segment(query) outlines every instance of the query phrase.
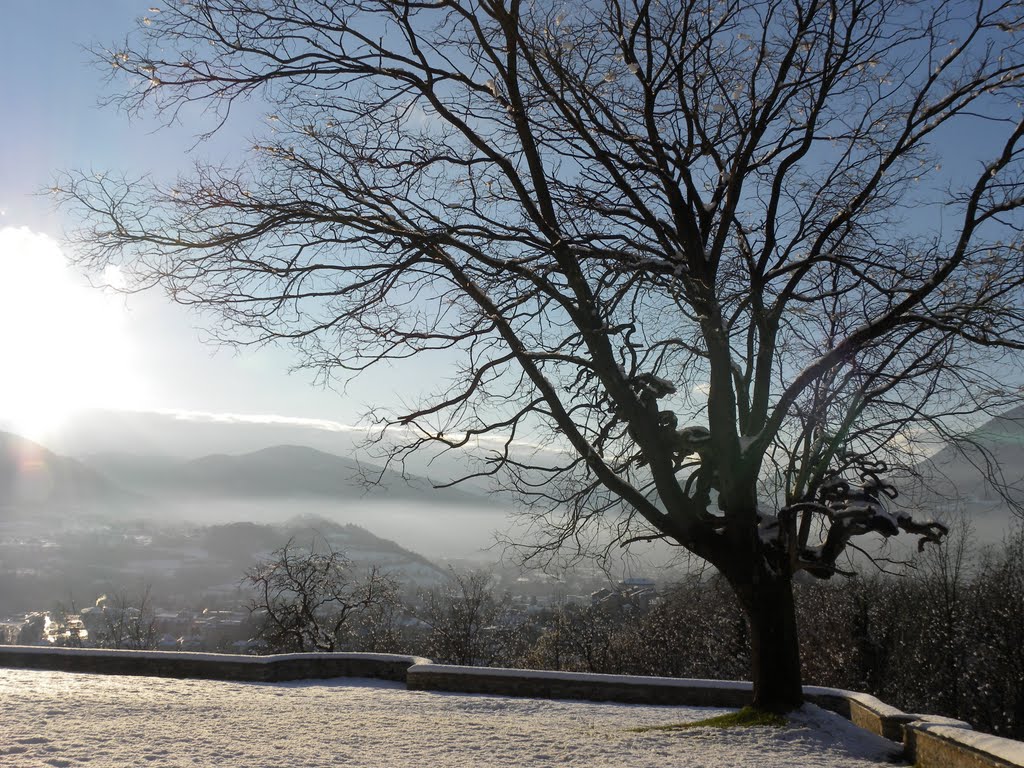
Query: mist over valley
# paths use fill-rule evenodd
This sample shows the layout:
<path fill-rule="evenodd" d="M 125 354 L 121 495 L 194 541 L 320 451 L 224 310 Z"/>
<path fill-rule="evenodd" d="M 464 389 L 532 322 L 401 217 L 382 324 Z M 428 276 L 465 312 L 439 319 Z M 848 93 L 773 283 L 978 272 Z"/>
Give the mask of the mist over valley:
<path fill-rule="evenodd" d="M 413 583 L 434 581 L 447 563 L 494 563 L 504 554 L 496 539 L 504 531 L 523 541 L 528 536 L 510 501 L 474 482 L 438 488 L 470 465 L 452 455 L 406 468 L 405 474 L 375 463 L 357 448 L 364 438 L 355 430 L 291 422 L 261 423 L 234 418 L 119 412 L 84 412 L 48 440 L 57 451 L 11 433 L 0 433 L 0 570 L 5 582 L 0 614 L 46 607 L 55 600 L 77 599 L 126 585 L 151 584 L 180 600 L 204 594 L 236 592 L 243 570 L 293 537 L 309 538 L 318 530 L 358 562 L 385 566 Z M 950 522 L 962 515 L 969 521 L 976 545 L 999 544 L 1017 522 L 1012 507 L 995 492 L 982 470 L 999 464 L 1014 503 L 1024 460 L 1024 430 L 1012 414 L 979 427 L 975 451 L 942 450 L 921 466 L 929 485 L 905 490 L 899 501 L 924 507 L 933 518 Z M 669 548 L 651 544 L 624 563 L 622 574 L 654 572 L 674 555 Z M 911 557 L 910 542 L 876 538 L 877 551 L 891 557 Z M 239 546 L 224 547 L 235 536 Z"/>
<path fill-rule="evenodd" d="M 0 432 L 0 575 L 4 582 L 0 604 L 0 616 L 49 608 L 56 602 L 92 601 L 103 592 L 152 586 L 164 601 L 182 605 L 206 596 L 237 597 L 243 571 L 290 540 L 306 546 L 315 539 L 328 543 L 362 567 L 377 566 L 410 585 L 430 585 L 444 578 L 446 562 L 491 563 L 501 554 L 491 549 L 496 531 L 509 526 L 509 510 L 477 489 L 437 488 L 426 477 L 399 473 L 302 445 L 265 445 L 231 434 L 234 425 L 217 425 L 221 440 L 205 440 L 195 434 L 175 446 L 251 448 L 240 454 L 148 453 L 149 442 L 124 429 L 116 441 L 111 440 L 117 417 L 94 444 L 80 443 L 78 456 L 62 455 L 18 435 Z M 269 440 L 281 435 L 271 428 L 262 432 Z M 145 414 L 135 424 L 148 422 Z"/>

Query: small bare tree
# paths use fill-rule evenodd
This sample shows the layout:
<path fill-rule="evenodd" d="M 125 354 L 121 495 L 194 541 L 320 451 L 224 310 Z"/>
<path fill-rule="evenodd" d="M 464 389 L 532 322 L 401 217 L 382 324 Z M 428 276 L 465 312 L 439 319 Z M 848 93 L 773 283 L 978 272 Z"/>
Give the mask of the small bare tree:
<path fill-rule="evenodd" d="M 95 640 L 97 647 L 120 649 L 141 650 L 150 650 L 156 648 L 158 639 L 156 628 L 157 623 L 151 597 L 151 586 L 146 585 L 137 596 L 132 596 L 123 589 L 110 596 L 106 594 L 97 600 L 97 606 L 102 611 L 98 634 Z"/>
<path fill-rule="evenodd" d="M 1016 405 L 1024 327 L 1022 304 L 1024 10 L 1017 0 L 677 0 L 567 0 L 558 4 L 512 0 L 281 0 L 170 0 L 127 42 L 96 54 L 125 88 L 114 100 L 130 113 L 151 109 L 173 122 L 199 103 L 225 118 L 238 99 L 265 99 L 266 124 L 239 167 L 204 166 L 166 185 L 83 172 L 67 174 L 54 185 L 57 197 L 84 219 L 76 250 L 89 268 L 121 267 L 135 291 L 160 285 L 174 300 L 218 313 L 224 339 L 239 343 L 291 342 L 304 354 L 303 363 L 329 376 L 436 351 L 462 356 L 450 380 L 404 411 L 378 413 L 382 424 L 405 436 L 392 458 L 423 448 L 495 447 L 481 471 L 517 493 L 555 547 L 575 544 L 603 525 L 619 541 L 660 538 L 713 564 L 729 581 L 750 623 L 755 705 L 781 711 L 803 699 L 792 579 L 800 570 L 828 579 L 859 535 L 909 532 L 937 542 L 945 529 L 890 506 L 898 470 L 916 465 L 922 440 L 955 437 L 967 416 Z"/>
<path fill-rule="evenodd" d="M 397 586 L 393 580 L 374 567 L 360 575 L 350 560 L 324 540 L 312 542 L 308 549 L 297 547 L 292 539 L 267 559 L 246 571 L 243 583 L 255 592 L 249 606 L 252 612 L 263 616 L 258 635 L 272 652 L 338 651 L 346 640 L 347 622 L 356 614 L 397 601 Z"/>
<path fill-rule="evenodd" d="M 155 648 L 158 639 L 156 629 L 157 621 L 151 597 L 151 587 L 147 585 L 139 596 L 133 600 L 124 592 L 119 593 L 115 598 L 115 609 L 123 617 L 121 621 L 123 629 L 124 647 L 137 650 L 146 650 Z"/>
<path fill-rule="evenodd" d="M 452 570 L 446 582 L 439 587 L 420 593 L 421 609 L 414 612 L 417 618 L 429 627 L 428 654 L 438 661 L 463 665 L 489 665 L 500 659 L 507 660 L 510 655 L 508 651 L 517 629 L 508 623 L 510 613 L 507 600 L 495 597 L 490 573 L 482 570 L 463 572 Z"/>

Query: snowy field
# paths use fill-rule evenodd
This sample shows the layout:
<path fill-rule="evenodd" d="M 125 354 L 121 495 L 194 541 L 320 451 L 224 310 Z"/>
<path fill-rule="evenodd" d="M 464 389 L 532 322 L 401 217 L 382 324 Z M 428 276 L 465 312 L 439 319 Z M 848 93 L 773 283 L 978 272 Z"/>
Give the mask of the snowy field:
<path fill-rule="evenodd" d="M 702 719 L 723 710 L 530 699 L 412 691 L 397 683 L 350 679 L 270 684 L 90 675 L 0 668 L 0 764 L 6 768 L 90 766 L 261 766 L 417 766 L 555 766 L 685 768 L 732 766 L 854 767 L 889 766 L 898 746 L 853 727 L 843 719 L 811 706 L 794 716 L 787 728 L 630 732 L 630 728 Z"/>

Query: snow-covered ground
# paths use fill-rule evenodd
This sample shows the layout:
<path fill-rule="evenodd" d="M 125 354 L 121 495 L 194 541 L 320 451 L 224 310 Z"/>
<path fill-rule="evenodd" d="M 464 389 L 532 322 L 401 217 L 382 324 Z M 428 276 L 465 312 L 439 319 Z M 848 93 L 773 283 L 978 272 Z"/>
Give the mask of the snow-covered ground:
<path fill-rule="evenodd" d="M 812 706 L 796 714 L 786 728 L 630 732 L 629 728 L 696 720 L 721 712 L 712 709 L 629 705 L 411 691 L 397 683 L 351 679 L 270 684 L 93 675 L 0 668 L 0 762 L 5 768 L 99 766 L 417 766 L 550 766 L 625 767 L 816 766 L 822 768 L 888 766 L 898 746 L 853 727 L 843 719 Z"/>

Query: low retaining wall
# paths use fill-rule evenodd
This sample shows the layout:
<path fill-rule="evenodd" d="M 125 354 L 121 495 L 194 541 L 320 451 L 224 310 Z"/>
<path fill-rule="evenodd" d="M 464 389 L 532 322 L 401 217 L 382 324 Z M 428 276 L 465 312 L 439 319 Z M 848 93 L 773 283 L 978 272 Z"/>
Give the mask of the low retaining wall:
<path fill-rule="evenodd" d="M 411 666 L 428 660 L 418 657 L 388 654 L 325 653 L 321 654 L 286 654 L 255 656 L 221 654 L 93 649 L 74 649 L 27 646 L 0 646 L 0 666 L 92 673 L 211 679 L 263 682 L 340 677 L 365 677 L 405 682 L 407 669 Z"/>
<path fill-rule="evenodd" d="M 750 703 L 753 688 L 750 682 L 689 679 L 456 666 L 421 663 L 409 668 L 406 682 L 409 688 L 416 689 L 548 698 L 580 699 L 632 703 L 740 708 Z M 893 741 L 902 742 L 902 725 L 920 717 L 907 714 L 869 695 L 837 689 L 807 686 L 804 691 L 807 700 L 850 720 L 860 727 Z"/>
<path fill-rule="evenodd" d="M 702 680 L 438 665 L 420 657 L 386 654 L 288 654 L 267 656 L 61 648 L 28 646 L 0 646 L 0 666 L 105 674 L 141 675 L 263 682 L 340 677 L 365 677 L 405 682 L 410 689 L 651 704 L 738 708 L 750 702 L 752 688 L 750 682 Z M 917 768 L 1024 768 L 1024 743 L 974 732 L 966 722 L 903 712 L 867 694 L 810 686 L 804 688 L 806 700 L 839 714 L 868 731 L 904 745 L 906 754 Z"/>
<path fill-rule="evenodd" d="M 903 741 L 903 726 L 907 723 L 921 718 L 922 716 L 905 713 L 868 694 L 818 686 L 804 686 L 804 693 L 807 700 L 841 715 L 863 729 L 893 741 L 899 742 Z"/>
<path fill-rule="evenodd" d="M 713 681 L 550 671 L 455 666 L 421 663 L 408 668 L 406 684 L 411 689 L 481 693 L 542 698 L 556 698 L 633 703 L 738 708 L 749 704 L 752 691 L 751 683 L 736 681 Z"/>
<path fill-rule="evenodd" d="M 940 721 L 919 720 L 907 724 L 904 730 L 905 753 L 915 766 L 926 768 L 1017 768 L 1024 765 L 1024 743 L 991 735 L 974 732 L 967 724 L 955 725 Z"/>

